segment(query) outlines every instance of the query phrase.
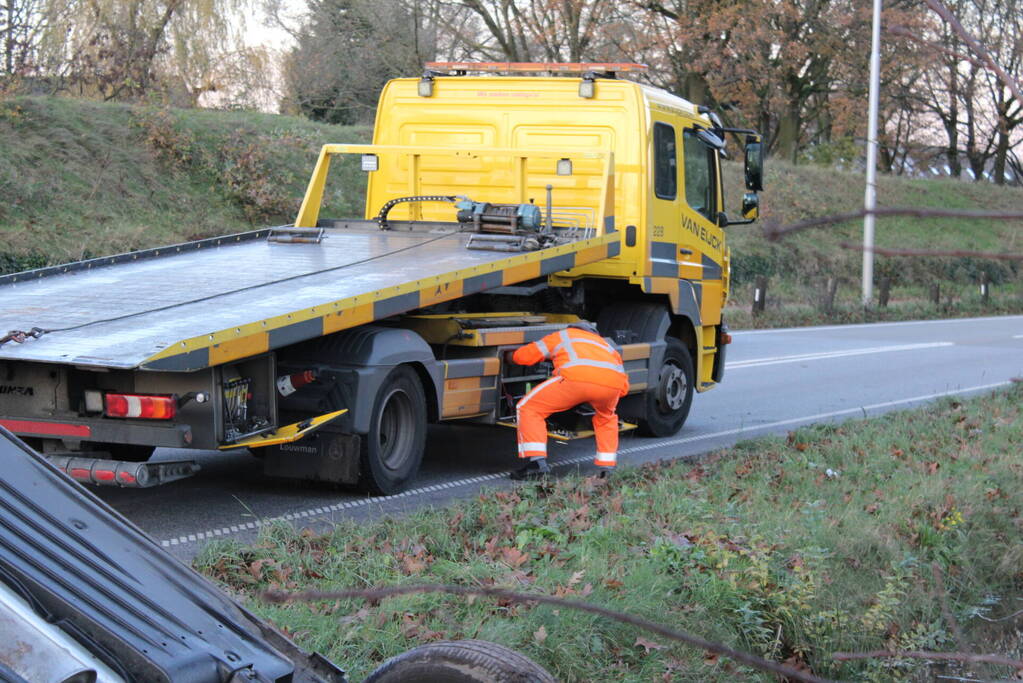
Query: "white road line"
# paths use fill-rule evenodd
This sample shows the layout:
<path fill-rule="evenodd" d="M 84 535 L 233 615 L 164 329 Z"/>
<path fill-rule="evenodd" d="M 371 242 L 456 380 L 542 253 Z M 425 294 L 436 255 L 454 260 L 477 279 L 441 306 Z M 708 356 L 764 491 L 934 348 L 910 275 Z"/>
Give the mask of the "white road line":
<path fill-rule="evenodd" d="M 1004 321 L 1021 319 L 1023 316 L 997 316 L 970 318 L 963 318 L 905 321 L 869 323 L 789 328 L 780 328 L 756 330 L 737 330 L 731 332 L 732 336 L 789 333 L 854 329 L 882 327 L 964 323 L 995 321 Z"/>
<path fill-rule="evenodd" d="M 853 414 L 866 414 L 880 409 L 926 401 L 953 395 L 966 394 L 999 388 L 1010 385 L 1012 381 L 1005 381 L 996 383 L 952 390 L 863 406 L 762 424 L 755 424 L 705 435 L 698 435 L 637 446 L 619 450 L 620 454 L 644 451 L 666 446 L 677 445 L 745 433 L 752 433 L 784 426 L 805 423 Z"/>
<path fill-rule="evenodd" d="M 954 342 L 934 342 L 926 343 L 863 348 L 775 357 L 737 361 L 726 363 L 726 369 L 736 369 L 815 360 L 820 360 L 853 356 L 877 354 L 882 353 L 954 346 Z"/>
<path fill-rule="evenodd" d="M 957 389 L 873 404 L 865 406 L 794 418 L 768 423 L 751 425 L 712 433 L 662 441 L 620 449 L 619 454 L 623 455 L 746 433 L 752 435 L 770 429 L 855 414 L 863 414 L 885 408 L 920 402 L 953 395 L 979 392 L 1011 385 L 1011 380 L 984 385 Z M 167 547 L 198 542 L 218 535 L 229 536 L 239 531 L 238 524 L 213 530 L 188 534 L 160 541 L 162 547 Z M 333 512 L 356 507 L 362 507 L 395 499 L 400 496 L 365 498 L 312 509 L 308 513 Z M 507 478 L 509 471 L 495 473 L 447 482 L 447 489 Z M 557 468 L 590 462 L 593 456 L 585 455 L 559 461 L 550 465 Z M 253 529 L 283 520 L 298 513 L 289 514 L 248 523 L 241 528 Z M 431 486 L 407 491 L 407 495 L 420 495 L 436 488 Z"/>

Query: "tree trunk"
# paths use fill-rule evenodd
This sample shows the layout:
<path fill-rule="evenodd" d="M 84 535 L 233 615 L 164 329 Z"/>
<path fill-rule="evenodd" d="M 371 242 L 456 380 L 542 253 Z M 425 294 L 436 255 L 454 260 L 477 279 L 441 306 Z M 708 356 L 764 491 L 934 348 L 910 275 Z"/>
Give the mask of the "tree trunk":
<path fill-rule="evenodd" d="M 800 116 L 798 103 L 790 102 L 784 113 L 780 117 L 778 129 L 776 149 L 778 157 L 795 164 L 798 148 L 798 142 L 800 127 Z"/>
<path fill-rule="evenodd" d="M 1009 132 L 1009 125 L 1004 111 L 999 111 L 997 140 L 995 149 L 993 167 L 994 180 L 997 185 L 1005 185 L 1005 179 L 1006 161 L 1011 144 Z"/>
<path fill-rule="evenodd" d="M 946 128 L 948 139 L 947 156 L 951 177 L 961 178 L 962 170 L 959 153 L 959 130 L 958 101 L 959 97 L 957 71 L 958 66 L 957 62 L 953 62 L 950 66 L 949 93 L 949 113 Z"/>
<path fill-rule="evenodd" d="M 681 96 L 694 104 L 698 105 L 707 103 L 709 87 L 704 74 L 688 71 L 685 76 Z"/>

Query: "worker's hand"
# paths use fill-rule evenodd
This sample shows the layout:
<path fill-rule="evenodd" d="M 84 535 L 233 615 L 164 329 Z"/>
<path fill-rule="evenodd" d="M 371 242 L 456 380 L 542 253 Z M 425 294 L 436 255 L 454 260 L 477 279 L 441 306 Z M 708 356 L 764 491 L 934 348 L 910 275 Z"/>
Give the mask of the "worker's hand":
<path fill-rule="evenodd" d="M 503 359 L 506 364 L 516 364 L 514 358 L 515 349 L 510 349 L 503 352 Z"/>

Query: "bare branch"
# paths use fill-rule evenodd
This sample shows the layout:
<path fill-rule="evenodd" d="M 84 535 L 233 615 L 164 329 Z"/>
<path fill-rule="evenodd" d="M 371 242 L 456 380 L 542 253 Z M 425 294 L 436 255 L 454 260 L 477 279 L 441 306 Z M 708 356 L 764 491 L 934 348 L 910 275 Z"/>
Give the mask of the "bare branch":
<path fill-rule="evenodd" d="M 383 587 L 361 590 L 331 591 L 308 591 L 293 593 L 270 591 L 262 594 L 263 599 L 275 603 L 328 601 L 354 599 L 377 601 L 392 596 L 428 593 L 444 593 L 462 596 L 488 596 L 519 603 L 540 603 L 587 612 L 641 628 L 657 634 L 742 663 L 761 670 L 771 672 L 789 679 L 809 683 L 828 683 L 826 679 L 746 653 L 734 650 L 723 645 L 642 618 L 583 602 L 563 599 L 545 595 L 521 593 L 494 587 L 470 587 L 450 585 L 428 584 Z"/>
<path fill-rule="evenodd" d="M 939 0 L 925 0 L 928 6 L 943 19 L 976 54 L 981 57 L 988 66 L 1013 93 L 1017 99 L 1023 100 L 1023 93 L 1018 83 L 997 64 L 984 47 L 977 42 L 965 29 L 947 7 Z"/>
<path fill-rule="evenodd" d="M 870 251 L 877 255 L 901 257 L 917 257 L 921 256 L 990 259 L 1008 261 L 1023 261 L 1023 254 L 1011 254 L 996 252 L 983 252 L 958 250 L 897 249 L 876 247 L 869 249 L 861 244 L 843 242 L 838 245 L 844 249 L 859 251 Z"/>
<path fill-rule="evenodd" d="M 968 62 L 978 67 L 982 68 L 986 65 L 979 60 L 971 56 L 950 48 L 941 45 L 933 41 L 928 40 L 918 35 L 907 27 L 899 25 L 892 25 L 885 29 L 886 33 L 895 36 L 903 37 L 939 52 L 953 57 L 962 61 Z"/>
<path fill-rule="evenodd" d="M 871 211 L 863 210 L 814 218 L 780 227 L 769 222 L 765 223 L 763 229 L 765 237 L 769 240 L 774 241 L 786 235 L 812 228 L 856 220 L 871 214 L 878 216 L 907 216 L 919 218 L 965 218 L 1014 221 L 1023 219 L 1023 212 L 1009 212 L 941 209 L 929 209 L 906 207 L 880 207 Z"/>
<path fill-rule="evenodd" d="M 1017 617 L 1023 615 L 1023 610 L 1020 610 L 1005 616 L 996 618 L 991 618 L 980 614 L 976 614 L 977 617 L 987 622 L 992 623 L 996 623 L 1010 620 Z"/>
<path fill-rule="evenodd" d="M 1023 661 L 1012 659 L 998 655 L 977 654 L 953 652 L 903 651 L 880 651 L 873 651 L 856 653 L 838 652 L 831 654 L 836 661 L 848 661 L 868 659 L 891 658 L 923 659 L 927 660 L 958 661 L 972 663 L 986 663 L 1007 666 L 1023 671 Z"/>

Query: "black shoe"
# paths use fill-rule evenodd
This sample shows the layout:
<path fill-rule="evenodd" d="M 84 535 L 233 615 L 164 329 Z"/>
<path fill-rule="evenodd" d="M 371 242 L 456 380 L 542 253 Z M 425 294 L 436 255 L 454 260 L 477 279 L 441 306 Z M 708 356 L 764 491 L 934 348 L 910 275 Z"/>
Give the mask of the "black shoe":
<path fill-rule="evenodd" d="M 525 466 L 510 473 L 510 478 L 514 480 L 524 480 L 541 478 L 550 475 L 551 471 L 546 461 L 529 461 Z"/>
<path fill-rule="evenodd" d="M 605 468 L 600 468 L 597 474 L 597 478 L 603 480 L 607 480 L 611 479 L 613 470 Z"/>

